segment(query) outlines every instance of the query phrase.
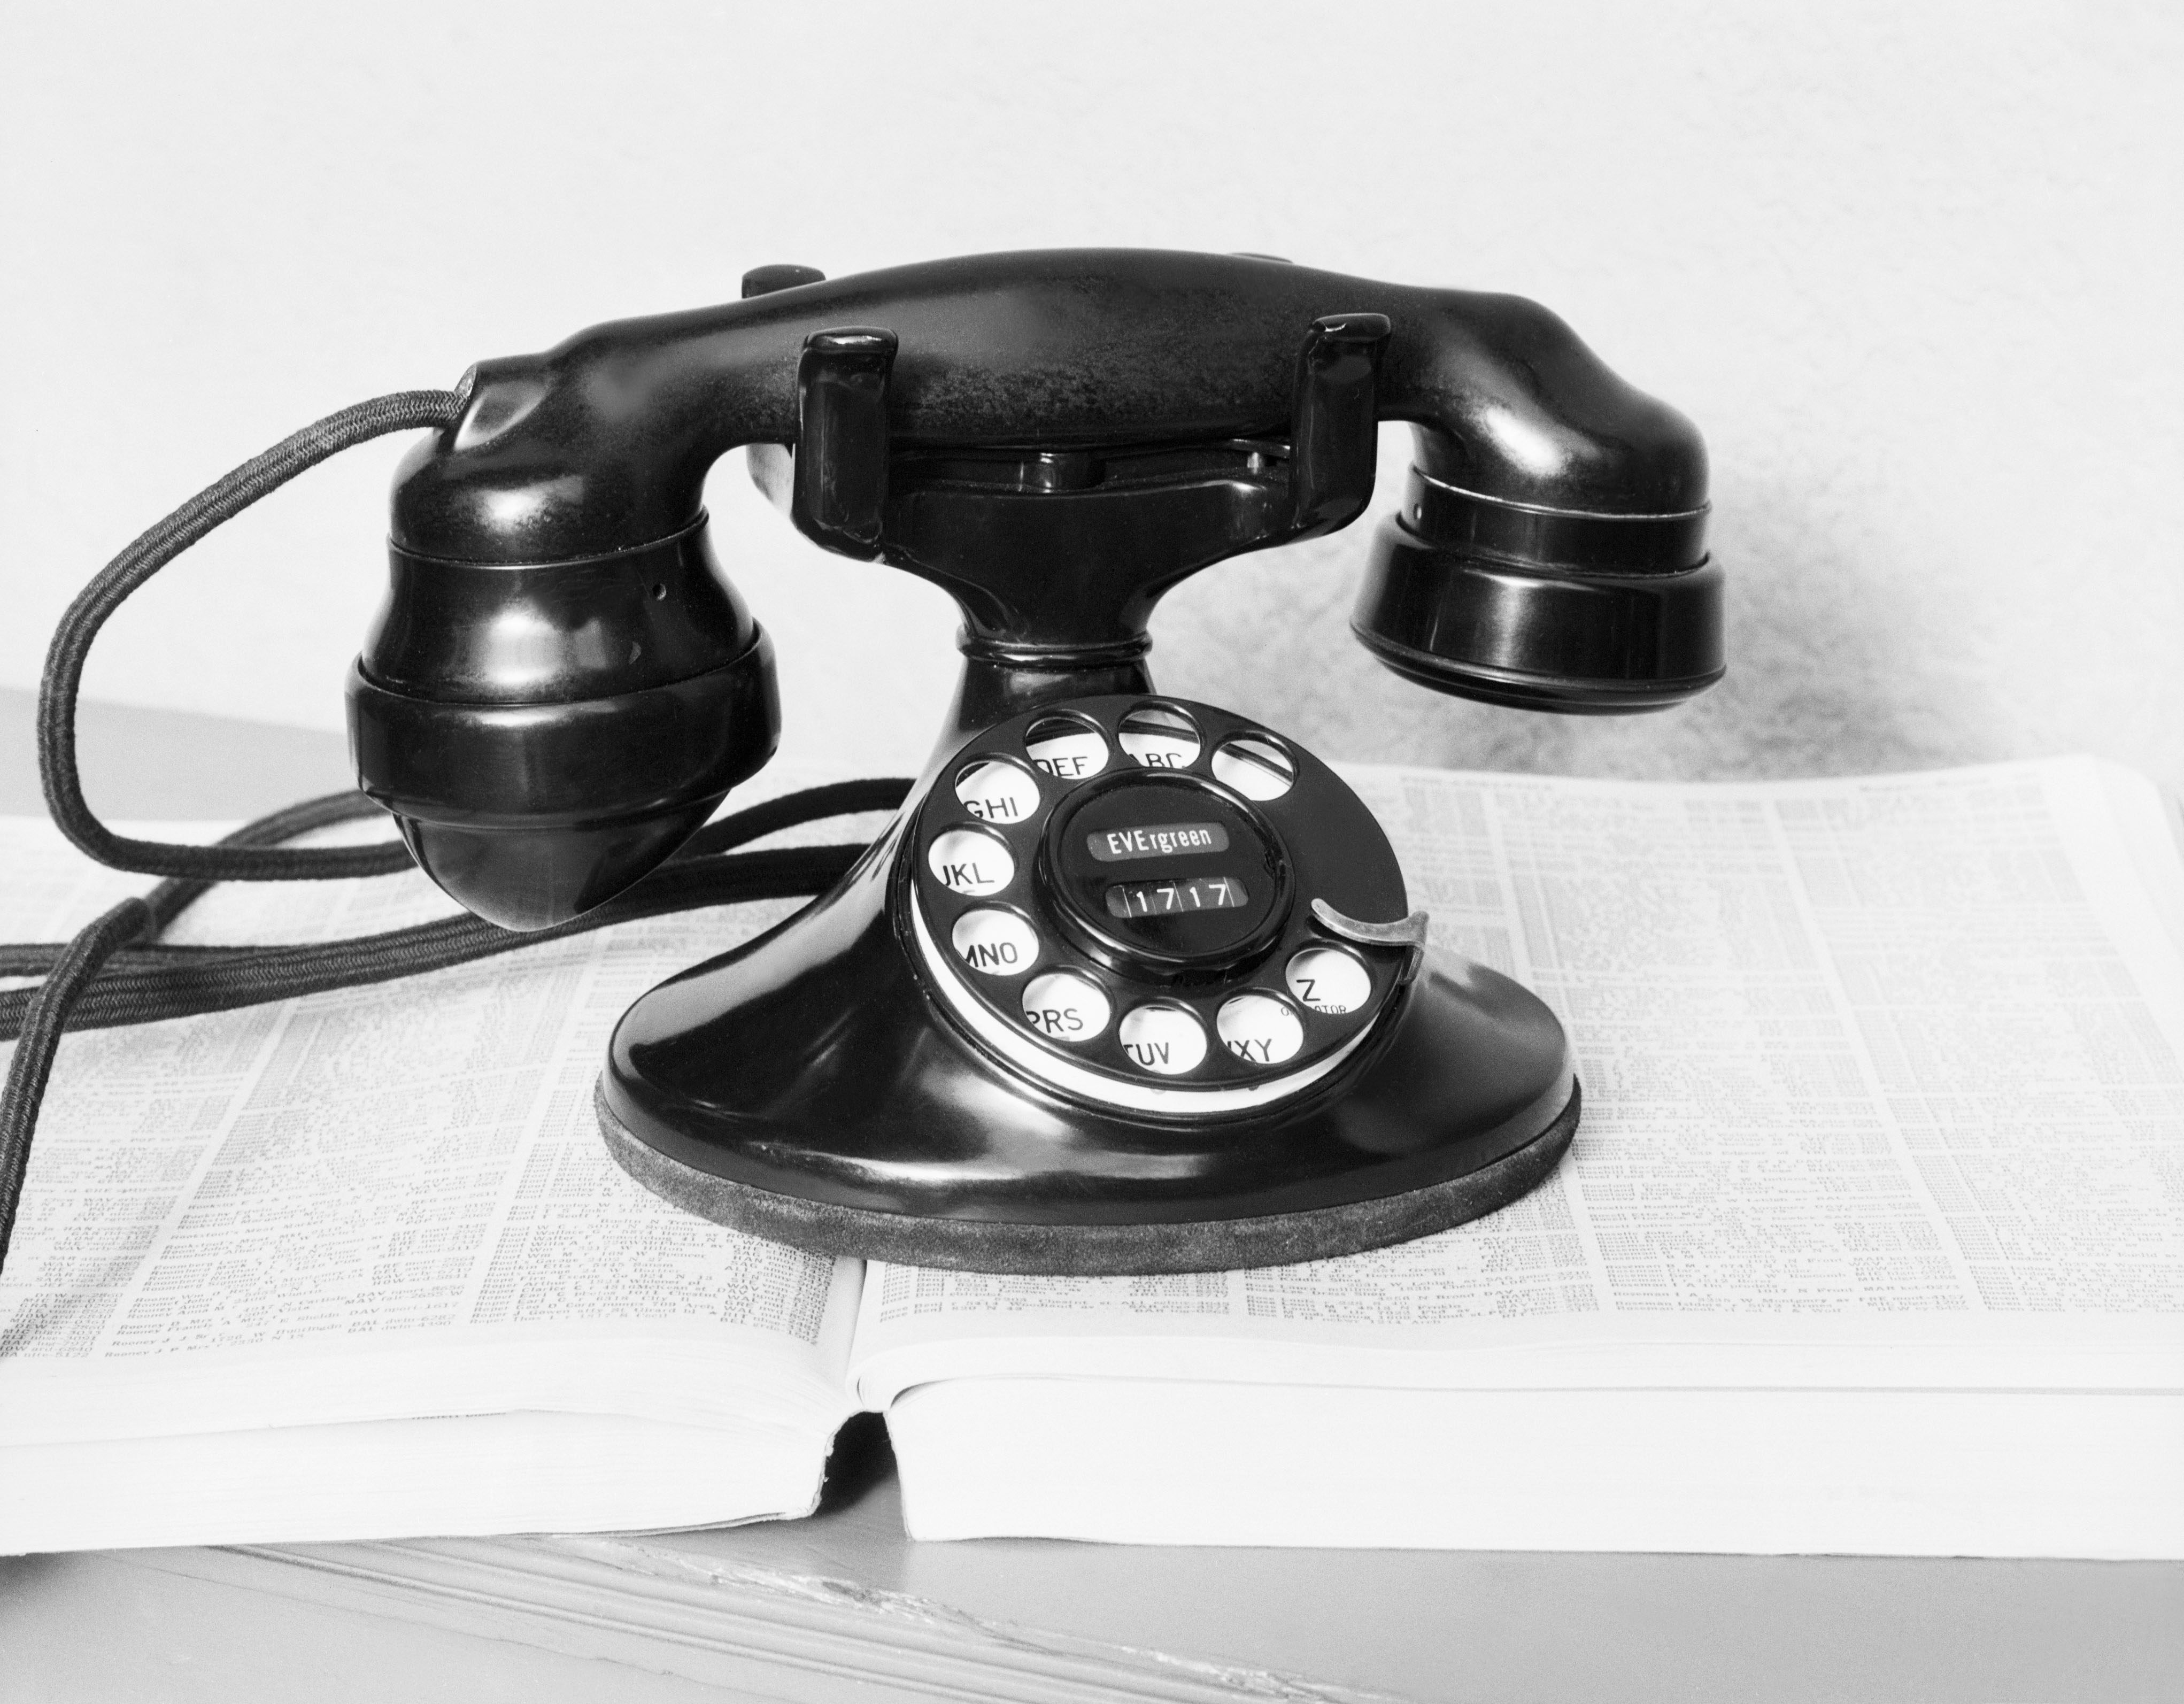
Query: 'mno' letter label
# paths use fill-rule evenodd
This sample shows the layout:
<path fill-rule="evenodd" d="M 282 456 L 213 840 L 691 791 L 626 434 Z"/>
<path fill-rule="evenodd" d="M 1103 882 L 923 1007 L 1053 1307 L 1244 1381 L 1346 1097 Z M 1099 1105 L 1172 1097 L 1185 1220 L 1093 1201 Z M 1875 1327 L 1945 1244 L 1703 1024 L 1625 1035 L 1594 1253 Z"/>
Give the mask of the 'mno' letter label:
<path fill-rule="evenodd" d="M 1010 977 L 1028 970 L 1039 955 L 1039 939 L 1032 926 L 1016 913 L 983 906 L 966 912 L 957 921 L 951 933 L 951 943 L 960 959 L 969 969 L 990 976 Z"/>

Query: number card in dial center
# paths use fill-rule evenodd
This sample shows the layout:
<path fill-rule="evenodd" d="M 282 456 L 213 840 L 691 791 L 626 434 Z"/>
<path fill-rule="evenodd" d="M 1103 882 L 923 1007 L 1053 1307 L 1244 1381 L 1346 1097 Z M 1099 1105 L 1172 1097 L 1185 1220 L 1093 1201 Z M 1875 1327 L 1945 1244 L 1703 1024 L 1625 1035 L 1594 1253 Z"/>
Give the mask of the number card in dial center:
<path fill-rule="evenodd" d="M 1245 905 L 1249 896 L 1240 879 L 1228 876 L 1205 876 L 1178 881 L 1150 880 L 1110 885 L 1103 896 L 1107 914 L 1121 920 L 1205 910 L 1239 909 Z"/>

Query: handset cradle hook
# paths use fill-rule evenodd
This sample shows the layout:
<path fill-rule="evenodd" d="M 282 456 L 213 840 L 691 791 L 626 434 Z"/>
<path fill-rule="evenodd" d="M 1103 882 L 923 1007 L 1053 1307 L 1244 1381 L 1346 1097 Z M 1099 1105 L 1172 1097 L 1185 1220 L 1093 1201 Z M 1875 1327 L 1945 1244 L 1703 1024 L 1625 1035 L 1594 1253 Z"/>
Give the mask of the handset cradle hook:
<path fill-rule="evenodd" d="M 814 332 L 806 339 L 800 355 L 797 379 L 799 424 L 790 511 L 794 526 L 822 548 L 859 560 L 869 560 L 879 554 L 885 518 L 890 446 L 888 413 L 889 378 L 899 346 L 895 334 L 882 328 L 848 327 Z"/>

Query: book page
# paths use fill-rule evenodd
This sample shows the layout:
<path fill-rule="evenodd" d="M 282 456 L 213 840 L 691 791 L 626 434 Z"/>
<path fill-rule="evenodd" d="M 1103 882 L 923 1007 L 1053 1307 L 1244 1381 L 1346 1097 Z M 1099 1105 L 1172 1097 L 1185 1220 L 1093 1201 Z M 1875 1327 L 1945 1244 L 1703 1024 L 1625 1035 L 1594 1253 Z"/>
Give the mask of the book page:
<path fill-rule="evenodd" d="M 1136 1279 L 1002 1278 L 873 1265 L 861 1310 L 855 1373 L 871 1406 L 922 1379 L 985 1373 L 1538 1387 L 1601 1383 L 2184 1388 L 2184 985 L 2176 945 L 2133 861 L 2176 867 L 2151 788 L 2082 759 L 1905 777 L 1792 783 L 1662 786 L 1377 768 L 1347 771 L 1393 838 L 1437 947 L 1492 964 L 1535 988 L 1568 1027 L 1586 1100 L 1574 1149 L 1548 1184 L 1490 1218 L 1401 1247 L 1280 1269 Z M 2120 825 L 2111 794 L 2145 806 Z"/>
<path fill-rule="evenodd" d="M 613 1022 L 646 987 L 787 916 L 784 900 L 630 923 L 424 976 L 147 1027 L 75 1033 L 64 1041 L 42 1115 L 0 1295 L 0 1443 L 526 1410 L 621 1413 L 686 1425 L 737 1419 L 832 1430 L 844 1408 L 844 1370 L 861 1267 L 790 1250 L 714 1226 L 655 1198 L 615 1166 L 599 1138 L 591 1093 Z M 415 872 L 352 883 L 223 885 L 187 910 L 165 938 L 187 943 L 327 939 L 452 914 L 454 904 Z M 115 898 L 150 883 L 92 867 L 41 821 L 0 822 L 0 939 L 60 940 Z M 810 838 L 848 838 L 862 823 L 827 825 Z"/>

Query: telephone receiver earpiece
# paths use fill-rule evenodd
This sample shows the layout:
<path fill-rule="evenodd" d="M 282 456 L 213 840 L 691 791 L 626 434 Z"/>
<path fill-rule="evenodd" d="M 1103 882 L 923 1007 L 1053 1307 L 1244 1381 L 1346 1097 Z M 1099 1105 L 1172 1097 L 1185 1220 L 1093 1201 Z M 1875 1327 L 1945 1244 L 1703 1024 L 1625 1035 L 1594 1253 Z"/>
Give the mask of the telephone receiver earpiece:
<path fill-rule="evenodd" d="M 833 551 L 901 568 L 948 587 L 963 610 L 966 671 L 944 747 L 1050 699 L 1148 689 L 1146 621 L 1167 588 L 1212 562 L 1345 526 L 1370 503 L 1379 421 L 1412 422 L 1418 449 L 1402 507 L 1376 538 L 1352 627 L 1379 659 L 1411 680 L 1454 694 L 1566 712 L 1654 709 L 1696 693 L 1720 675 L 1720 572 L 1705 554 L 1705 449 L 1688 420 L 1617 379 L 1553 315 L 1518 298 L 1394 287 L 1256 258 L 1138 251 L 1056 251 L 950 259 L 828 281 L 804 267 L 760 268 L 733 304 L 593 328 L 545 354 L 481 363 L 459 418 L 411 453 L 394 490 L 389 593 L 349 681 L 351 742 L 362 786 L 394 814 L 421 866 L 469 909 L 512 928 L 547 927 L 602 903 L 664 860 L 776 749 L 780 718 L 770 644 L 713 559 L 700 500 L 705 473 L 727 449 L 749 446 L 754 477 L 805 534 Z"/>
<path fill-rule="evenodd" d="M 449 561 L 393 549 L 391 590 L 347 685 L 352 753 L 365 790 L 389 808 L 419 866 L 469 910 L 509 929 L 538 929 L 571 919 L 612 898 L 663 862 L 709 818 L 729 790 L 761 769 L 778 744 L 780 715 L 772 645 L 719 568 L 701 521 L 648 547 L 572 560 L 525 565 Z"/>

